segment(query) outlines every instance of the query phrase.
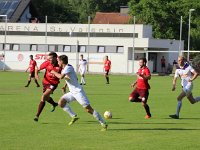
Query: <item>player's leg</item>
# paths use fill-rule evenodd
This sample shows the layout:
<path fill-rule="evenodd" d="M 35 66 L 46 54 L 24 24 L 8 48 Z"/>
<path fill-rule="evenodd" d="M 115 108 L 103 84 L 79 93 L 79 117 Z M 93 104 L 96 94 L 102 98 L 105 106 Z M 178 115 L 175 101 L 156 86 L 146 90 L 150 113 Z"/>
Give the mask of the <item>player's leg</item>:
<path fill-rule="evenodd" d="M 66 112 L 67 112 L 72 119 L 71 120 L 68 124 L 69 125 L 71 125 L 75 123 L 79 118 L 78 118 L 76 113 L 74 113 L 68 104 L 73 101 L 75 100 L 71 93 L 67 93 L 63 95 L 60 99 L 58 103 L 59 106 Z"/>
<path fill-rule="evenodd" d="M 109 84 L 109 70 L 105 70 L 105 74 L 104 75 L 106 79 L 106 84 Z"/>
<path fill-rule="evenodd" d="M 182 91 L 177 98 L 177 103 L 176 114 L 172 115 L 170 115 L 168 116 L 174 119 L 179 119 L 179 116 L 182 105 L 182 100 L 186 95 L 187 94 L 183 91 Z"/>
<path fill-rule="evenodd" d="M 28 87 L 31 82 L 31 74 L 29 74 L 27 85 L 24 86 L 27 87 Z"/>
<path fill-rule="evenodd" d="M 79 103 L 80 104 L 85 108 L 86 112 L 91 113 L 89 114 L 93 115 L 94 118 L 100 123 L 103 128 L 102 130 L 107 130 L 107 126 L 108 126 L 105 121 L 99 113 L 91 107 L 90 103 L 84 91 L 82 91 L 76 94 L 74 94 L 74 97 Z"/>
<path fill-rule="evenodd" d="M 143 90 L 143 89 L 139 91 L 140 96 L 142 101 L 142 104 L 146 112 L 146 114 L 145 118 L 147 119 L 151 118 L 150 108 L 148 104 L 147 103 L 148 98 L 149 94 L 148 90 Z"/>
<path fill-rule="evenodd" d="M 139 98 L 139 94 L 137 89 L 136 87 L 130 95 L 129 98 L 130 103 L 131 102 L 140 102 L 143 101 Z"/>
<path fill-rule="evenodd" d="M 46 89 L 46 90 L 42 95 L 41 100 L 39 104 L 37 113 L 35 119 L 34 117 L 34 121 L 38 121 L 40 115 L 45 105 L 45 101 L 47 101 L 49 99 L 50 95 L 52 92 L 50 89 Z"/>
<path fill-rule="evenodd" d="M 35 83 L 36 83 L 37 87 L 41 87 L 40 86 L 36 78 L 35 77 L 35 72 L 32 77 L 33 78 Z"/>

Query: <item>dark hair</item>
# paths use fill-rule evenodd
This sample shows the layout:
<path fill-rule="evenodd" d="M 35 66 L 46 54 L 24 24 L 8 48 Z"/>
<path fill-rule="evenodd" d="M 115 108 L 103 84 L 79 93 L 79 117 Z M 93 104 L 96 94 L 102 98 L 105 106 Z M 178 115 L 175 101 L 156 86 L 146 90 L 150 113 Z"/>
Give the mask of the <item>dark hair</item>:
<path fill-rule="evenodd" d="M 147 60 L 146 58 L 141 58 L 138 60 L 143 60 L 143 61 L 146 66 Z"/>
<path fill-rule="evenodd" d="M 68 64 L 68 56 L 64 55 L 60 55 L 58 58 L 62 61 L 63 61 L 64 64 Z"/>
<path fill-rule="evenodd" d="M 47 55 L 52 56 L 57 58 L 57 54 L 55 52 L 51 52 Z"/>
<path fill-rule="evenodd" d="M 31 58 L 33 58 L 33 55 L 28 56 Z"/>
<path fill-rule="evenodd" d="M 83 57 L 83 54 L 79 55 Z"/>

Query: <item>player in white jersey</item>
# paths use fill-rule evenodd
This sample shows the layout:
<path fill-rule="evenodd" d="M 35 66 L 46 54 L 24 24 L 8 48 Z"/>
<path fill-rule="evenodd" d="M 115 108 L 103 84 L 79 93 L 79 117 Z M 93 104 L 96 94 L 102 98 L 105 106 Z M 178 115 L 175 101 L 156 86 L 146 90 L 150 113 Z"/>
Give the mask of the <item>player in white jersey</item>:
<path fill-rule="evenodd" d="M 71 123 L 70 121 L 69 125 L 72 125 L 75 121 L 79 119 L 76 114 L 72 111 L 68 104 L 71 102 L 76 100 L 77 102 L 83 106 L 88 113 L 92 114 L 95 119 L 98 120 L 102 127 L 103 127 L 102 130 L 103 131 L 107 130 L 107 126 L 108 126 L 104 120 L 98 112 L 92 108 L 88 99 L 82 87 L 78 82 L 78 80 L 75 72 L 73 67 L 72 66 L 68 64 L 68 58 L 66 55 L 62 55 L 58 57 L 58 62 L 59 66 L 63 68 L 62 72 L 60 74 L 52 70 L 51 73 L 55 75 L 57 77 L 61 79 L 64 78 L 69 89 L 69 92 L 63 95 L 60 99 L 58 103 L 61 108 L 69 114 L 72 118 Z"/>
<path fill-rule="evenodd" d="M 172 115 L 170 115 L 168 116 L 175 119 L 179 119 L 179 115 L 182 104 L 182 99 L 186 96 L 188 100 L 189 100 L 191 104 L 193 104 L 199 101 L 200 101 L 200 97 L 198 97 L 194 98 L 192 94 L 193 82 L 196 78 L 197 78 L 198 74 L 185 60 L 183 56 L 179 56 L 178 59 L 178 66 L 175 72 L 175 75 L 173 80 L 173 84 L 172 91 L 175 91 L 176 87 L 176 82 L 178 77 L 182 78 L 181 79 L 182 91 L 177 98 L 178 102 L 177 105 L 176 114 Z"/>
<path fill-rule="evenodd" d="M 85 79 L 84 79 L 86 71 L 87 63 L 88 62 L 84 59 L 82 53 L 80 56 L 79 66 L 79 70 L 81 77 L 81 83 L 79 84 L 83 85 L 81 84 L 86 85 Z"/>

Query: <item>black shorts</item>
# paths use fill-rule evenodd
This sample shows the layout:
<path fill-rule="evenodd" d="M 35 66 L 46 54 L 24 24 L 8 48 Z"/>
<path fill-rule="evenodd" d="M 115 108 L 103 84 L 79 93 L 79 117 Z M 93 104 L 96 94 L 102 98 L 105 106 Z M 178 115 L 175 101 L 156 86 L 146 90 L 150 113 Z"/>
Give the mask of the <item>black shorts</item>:
<path fill-rule="evenodd" d="M 33 71 L 32 73 L 31 71 L 29 75 L 31 78 L 35 78 L 35 72 Z"/>
<path fill-rule="evenodd" d="M 108 75 L 109 74 L 109 70 L 105 70 L 105 74 Z"/>
<path fill-rule="evenodd" d="M 161 67 L 164 68 L 166 67 L 165 64 L 161 64 Z"/>

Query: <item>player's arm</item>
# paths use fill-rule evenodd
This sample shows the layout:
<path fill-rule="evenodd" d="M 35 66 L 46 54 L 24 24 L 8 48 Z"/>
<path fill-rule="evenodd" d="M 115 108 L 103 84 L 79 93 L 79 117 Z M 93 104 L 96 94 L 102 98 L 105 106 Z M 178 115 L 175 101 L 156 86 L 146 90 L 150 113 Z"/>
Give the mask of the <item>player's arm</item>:
<path fill-rule="evenodd" d="M 66 89 L 67 85 L 65 82 L 65 84 L 61 89 L 63 94 L 67 93 L 66 92 Z"/>
<path fill-rule="evenodd" d="M 198 76 L 198 73 L 194 70 L 192 71 L 193 75 L 191 79 L 188 81 L 190 82 L 194 81 Z"/>
<path fill-rule="evenodd" d="M 176 85 L 177 77 L 175 76 L 172 83 L 172 91 L 175 91 L 176 87 Z"/>
<path fill-rule="evenodd" d="M 35 67 L 35 78 L 38 79 L 39 79 L 39 74 L 38 76 L 39 69 L 36 65 Z"/>
<path fill-rule="evenodd" d="M 131 84 L 131 88 L 133 88 L 137 83 L 137 81 L 136 81 Z"/>
<path fill-rule="evenodd" d="M 30 67 L 29 67 L 24 71 L 27 72 Z"/>

